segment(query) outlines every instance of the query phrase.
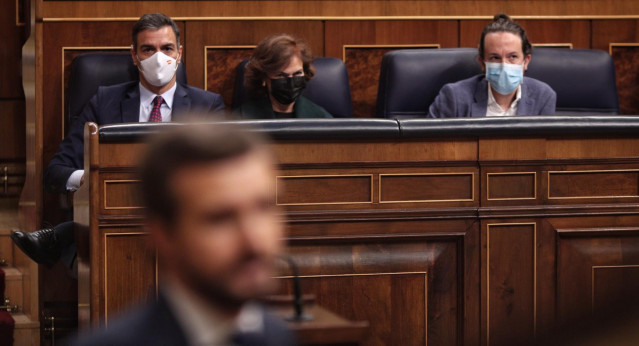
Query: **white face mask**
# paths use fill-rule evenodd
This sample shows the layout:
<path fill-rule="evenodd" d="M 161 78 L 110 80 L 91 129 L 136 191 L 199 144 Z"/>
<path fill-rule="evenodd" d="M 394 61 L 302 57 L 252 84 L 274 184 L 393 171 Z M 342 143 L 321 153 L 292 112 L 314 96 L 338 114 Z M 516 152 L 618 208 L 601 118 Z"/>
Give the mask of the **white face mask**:
<path fill-rule="evenodd" d="M 169 83 L 175 74 L 178 67 L 177 60 L 161 52 L 157 52 L 150 57 L 144 60 L 139 61 L 139 68 L 147 82 L 154 86 L 159 87 L 163 86 Z"/>

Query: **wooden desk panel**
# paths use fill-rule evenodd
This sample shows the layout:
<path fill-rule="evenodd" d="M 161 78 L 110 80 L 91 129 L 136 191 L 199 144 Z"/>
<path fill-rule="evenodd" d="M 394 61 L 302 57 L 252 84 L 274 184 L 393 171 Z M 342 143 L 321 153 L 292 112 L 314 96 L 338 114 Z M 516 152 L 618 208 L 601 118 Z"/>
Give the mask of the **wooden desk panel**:
<path fill-rule="evenodd" d="M 286 215 L 288 251 L 299 265 L 304 292 L 317 295 L 318 304 L 352 320 L 368 320 L 372 328 L 366 344 L 493 344 L 542 335 L 558 320 L 567 319 L 578 313 L 602 310 L 613 296 L 623 298 L 638 281 L 639 211 L 639 159 L 630 146 L 638 140 L 630 136 L 616 139 L 582 138 L 512 138 L 387 140 L 365 141 L 281 141 L 272 145 L 282 166 L 273 182 L 278 185 L 278 201 Z M 90 320 L 95 324 L 157 289 L 154 253 L 147 248 L 141 228 L 141 209 L 137 208 L 133 157 L 102 154 L 125 151 L 129 143 L 99 143 L 94 134 L 89 139 L 89 162 L 89 182 L 77 196 L 76 220 L 90 229 L 79 258 L 81 267 L 91 270 L 80 277 L 81 306 L 90 307 Z M 138 276 L 134 281 L 112 280 L 112 272 Z M 288 277 L 283 274 L 283 293 L 289 292 Z M 138 152 L 144 145 L 131 144 Z"/>

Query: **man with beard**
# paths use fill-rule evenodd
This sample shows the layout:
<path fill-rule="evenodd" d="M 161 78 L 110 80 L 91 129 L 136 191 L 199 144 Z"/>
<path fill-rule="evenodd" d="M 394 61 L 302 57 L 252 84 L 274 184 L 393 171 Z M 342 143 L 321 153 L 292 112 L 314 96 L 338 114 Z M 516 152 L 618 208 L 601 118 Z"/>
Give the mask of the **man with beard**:
<path fill-rule="evenodd" d="M 283 224 L 274 203 L 276 194 L 273 189 L 274 159 L 259 139 L 246 132 L 218 124 L 209 126 L 185 125 L 158 135 L 158 140 L 151 144 L 143 162 L 141 172 L 143 194 L 147 209 L 147 228 L 156 247 L 162 273 L 158 299 L 119 320 L 109 322 L 108 327 L 76 341 L 78 345 L 293 345 L 291 336 L 282 323 L 266 314 L 253 300 L 273 291 L 274 260 L 282 249 Z"/>

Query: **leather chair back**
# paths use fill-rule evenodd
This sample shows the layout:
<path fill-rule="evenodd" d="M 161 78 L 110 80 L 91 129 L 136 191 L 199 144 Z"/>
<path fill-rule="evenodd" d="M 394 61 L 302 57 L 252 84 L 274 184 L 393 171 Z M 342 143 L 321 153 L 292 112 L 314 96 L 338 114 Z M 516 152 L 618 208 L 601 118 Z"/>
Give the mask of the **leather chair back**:
<path fill-rule="evenodd" d="M 557 94 L 556 114 L 620 114 L 617 92 L 615 71 L 612 57 L 605 51 L 582 49 L 548 48 L 539 47 L 534 49 L 526 76 L 540 80 L 550 85 Z"/>
<path fill-rule="evenodd" d="M 313 65 L 316 71 L 315 75 L 308 83 L 302 95 L 324 108 L 332 115 L 337 118 L 345 118 L 352 117 L 353 113 L 349 82 L 347 70 L 345 64 L 339 59 L 333 58 L 319 57 L 314 59 Z M 244 69 L 249 60 L 244 60 L 237 66 L 235 83 L 233 95 L 232 108 L 234 109 L 240 106 L 245 98 L 247 93 L 244 83 Z"/>
<path fill-rule="evenodd" d="M 481 67 L 477 61 L 477 49 L 467 48 L 454 48 L 452 49 L 412 49 L 392 51 L 384 55 L 381 67 L 377 100 L 377 117 L 396 119 L 426 117 L 429 107 L 445 84 L 455 82 L 482 73 Z"/>
<path fill-rule="evenodd" d="M 129 52 L 120 52 L 114 53 L 101 52 L 97 53 L 88 53 L 80 55 L 73 60 L 72 65 L 68 91 L 69 98 L 68 102 L 67 119 L 68 123 L 80 114 L 82 110 L 91 98 L 96 93 L 99 86 L 108 86 L 126 82 L 139 80 L 139 73 L 137 67 L 134 65 Z M 186 84 L 186 73 L 183 60 L 178 67 L 177 76 L 177 81 Z"/>

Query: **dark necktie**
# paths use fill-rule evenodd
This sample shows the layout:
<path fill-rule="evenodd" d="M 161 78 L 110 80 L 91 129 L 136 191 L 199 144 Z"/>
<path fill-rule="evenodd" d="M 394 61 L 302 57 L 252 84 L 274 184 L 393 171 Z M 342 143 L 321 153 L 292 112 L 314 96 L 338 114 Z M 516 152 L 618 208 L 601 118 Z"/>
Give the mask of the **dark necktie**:
<path fill-rule="evenodd" d="M 156 96 L 153 101 L 153 105 L 154 105 L 150 115 L 149 122 L 162 122 L 162 117 L 160 109 L 163 102 L 163 98 L 160 96 Z"/>

